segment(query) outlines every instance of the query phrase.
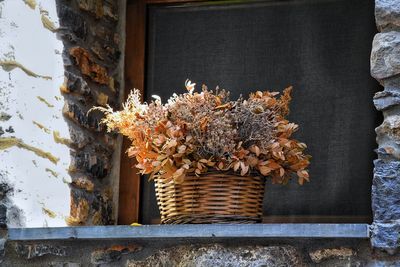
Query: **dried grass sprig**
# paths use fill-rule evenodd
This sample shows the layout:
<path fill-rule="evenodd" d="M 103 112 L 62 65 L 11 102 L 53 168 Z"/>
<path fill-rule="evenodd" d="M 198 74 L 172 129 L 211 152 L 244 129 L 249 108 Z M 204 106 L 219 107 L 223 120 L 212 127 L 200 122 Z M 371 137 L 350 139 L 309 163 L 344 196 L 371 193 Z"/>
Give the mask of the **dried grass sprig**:
<path fill-rule="evenodd" d="M 136 158 L 138 162 L 136 166 L 142 174 L 151 174 L 150 178 L 173 179 L 178 183 L 182 182 L 187 174 L 193 173 L 199 175 L 213 169 L 224 171 L 232 170 L 239 173 L 243 176 L 255 172 L 266 177 L 271 177 L 274 183 L 287 183 L 293 175 L 297 176 L 300 184 L 310 180 L 307 169 L 311 157 L 304 153 L 306 145 L 291 138 L 292 134 L 298 129 L 298 125 L 291 123 L 285 119 L 289 112 L 289 104 L 291 100 L 291 87 L 287 88 L 278 99 L 278 92 L 258 91 L 250 95 L 248 99 L 240 98 L 234 102 L 229 99 L 229 92 L 218 88 L 213 92 L 204 85 L 201 92 L 194 92 L 194 84 L 187 80 L 186 85 L 188 92 L 180 95 L 175 94 L 163 105 L 159 96 L 148 104 L 140 102 L 140 93 L 136 90 L 130 94 L 121 111 L 114 111 L 109 106 L 105 108 L 100 107 L 94 108 L 106 113 L 102 121 L 106 124 L 109 131 L 117 131 L 129 138 L 132 142 L 127 155 Z"/>

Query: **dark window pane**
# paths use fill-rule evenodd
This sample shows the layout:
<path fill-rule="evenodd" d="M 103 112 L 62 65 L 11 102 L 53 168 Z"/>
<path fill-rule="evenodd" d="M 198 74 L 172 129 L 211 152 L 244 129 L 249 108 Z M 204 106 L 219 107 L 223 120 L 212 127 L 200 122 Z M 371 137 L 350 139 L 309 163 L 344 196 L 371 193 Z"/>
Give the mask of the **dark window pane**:
<path fill-rule="evenodd" d="M 370 216 L 370 190 L 374 155 L 373 150 L 376 146 L 374 129 L 378 124 L 380 116 L 373 106 L 372 99 L 374 93 L 380 89 L 377 82 L 370 77 L 369 60 L 372 40 L 375 33 L 373 0 L 338 0 L 333 1 L 270 1 L 262 3 L 250 3 L 243 5 L 173 6 L 154 6 L 149 9 L 146 92 L 147 98 L 153 94 L 160 95 L 164 101 L 174 92 L 184 92 L 184 82 L 187 77 L 197 83 L 199 90 L 203 82 L 212 88 L 218 85 L 231 91 L 233 99 L 258 89 L 281 90 L 290 85 L 294 86 L 290 119 L 301 126 L 295 137 L 309 145 L 308 151 L 313 157 L 310 168 L 311 182 L 301 187 L 294 182 L 287 186 L 266 184 L 265 215 L 345 215 Z M 142 212 L 144 220 L 148 220 L 147 211 L 156 207 L 154 198 L 152 204 L 144 203 Z"/>

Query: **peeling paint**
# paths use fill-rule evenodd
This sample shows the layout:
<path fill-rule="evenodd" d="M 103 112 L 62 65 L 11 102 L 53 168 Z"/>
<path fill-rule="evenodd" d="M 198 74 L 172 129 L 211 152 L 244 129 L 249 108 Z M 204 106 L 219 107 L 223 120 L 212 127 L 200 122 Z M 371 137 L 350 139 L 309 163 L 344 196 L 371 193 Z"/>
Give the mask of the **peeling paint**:
<path fill-rule="evenodd" d="M 45 171 L 51 174 L 53 177 L 58 178 L 58 173 L 51 169 L 47 168 L 46 167 Z"/>
<path fill-rule="evenodd" d="M 39 128 L 45 132 L 45 133 L 49 134 L 51 133 L 50 129 L 49 129 L 43 125 L 35 121 L 32 121 L 33 123 L 34 124 Z"/>
<path fill-rule="evenodd" d="M 48 16 L 48 11 L 44 10 L 45 9 L 40 8 L 41 18 L 42 23 L 44 27 L 52 32 L 56 32 L 57 30 L 56 26 L 54 24 L 50 19 Z"/>
<path fill-rule="evenodd" d="M 10 126 L 6 129 L 4 130 L 8 133 L 14 133 L 15 131 L 13 127 L 11 126 Z"/>
<path fill-rule="evenodd" d="M 72 140 L 69 140 L 71 139 L 61 137 L 59 132 L 57 131 L 53 131 L 53 137 L 55 142 L 59 144 L 63 144 L 69 146 L 72 144 Z"/>
<path fill-rule="evenodd" d="M 43 213 L 50 217 L 51 218 L 56 218 L 56 213 L 45 207 L 42 207 L 42 209 Z"/>
<path fill-rule="evenodd" d="M 35 9 L 37 4 L 36 1 L 37 0 L 24 0 L 25 4 L 29 6 L 31 9 Z"/>
<path fill-rule="evenodd" d="M 26 68 L 26 67 L 19 63 L 14 60 L 2 60 L 4 61 L 0 61 L 0 67 L 2 67 L 5 71 L 9 72 L 16 68 L 18 68 L 25 72 L 28 75 L 37 78 L 42 78 L 46 80 L 52 80 L 52 77 L 48 76 L 41 75 L 37 74 L 30 70 Z"/>
<path fill-rule="evenodd" d="M 47 100 L 40 96 L 37 96 L 37 99 L 39 99 L 39 101 L 43 102 L 45 104 L 50 108 L 52 108 L 55 106 L 51 104 L 47 101 Z"/>
<path fill-rule="evenodd" d="M 28 150 L 35 153 L 37 156 L 48 159 L 49 160 L 55 164 L 59 161 L 59 158 L 57 158 L 50 153 L 51 152 L 46 152 L 40 149 L 24 143 L 22 140 L 12 137 L 3 137 L 5 138 L 0 138 L 0 150 L 5 150 L 12 147 L 16 146 L 20 148 Z"/>
<path fill-rule="evenodd" d="M 12 116 L 4 112 L 1 112 L 0 115 L 0 121 L 8 121 L 11 117 Z"/>

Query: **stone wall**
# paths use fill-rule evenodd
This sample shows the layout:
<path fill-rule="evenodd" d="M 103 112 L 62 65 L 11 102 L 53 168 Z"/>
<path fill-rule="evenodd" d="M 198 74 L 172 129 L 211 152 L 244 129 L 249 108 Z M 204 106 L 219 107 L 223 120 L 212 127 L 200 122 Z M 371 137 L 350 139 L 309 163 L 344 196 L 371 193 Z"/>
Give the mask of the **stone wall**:
<path fill-rule="evenodd" d="M 226 241 L 215 241 L 211 239 L 200 241 L 175 239 L 177 240 L 156 240 L 144 242 L 123 240 L 84 241 L 78 240 L 51 242 L 47 241 L 37 242 L 8 242 L 6 246 L 6 257 L 1 266 L 36 266 L 40 267 L 55 266 L 66 267 L 91 266 L 162 267 L 172 267 L 176 266 L 187 267 L 203 267 L 220 266 L 238 267 L 313 266 L 400 266 L 400 256 L 389 256 L 385 253 L 372 250 L 368 240 L 340 239 L 325 239 L 321 240 L 315 239 L 306 239 L 292 240 L 288 239 L 274 240 L 259 240 L 241 239 Z"/>
<path fill-rule="evenodd" d="M 96 0 L 57 0 L 57 10 L 60 22 L 58 33 L 64 44 L 63 56 L 65 71 L 65 81 L 61 88 L 65 101 L 63 112 L 64 117 L 70 122 L 71 150 L 71 164 L 69 168 L 69 172 L 72 178 L 71 187 L 71 207 L 70 216 L 67 220 L 69 225 L 103 225 L 114 224 L 116 217 L 118 192 L 120 142 L 118 138 L 110 134 L 106 134 L 104 126 L 99 123 L 102 115 L 99 111 L 88 112 L 93 106 L 107 106 L 118 107 L 122 94 L 120 89 L 123 88 L 123 56 L 121 52 L 124 45 L 123 35 L 124 7 L 124 1 L 120 1 L 106 0 L 102 1 Z"/>
<path fill-rule="evenodd" d="M 377 137 L 377 141 L 379 146 L 377 150 L 378 159 L 374 161 L 375 166 L 372 190 L 372 194 L 373 224 L 371 228 L 372 237 L 371 242 L 374 247 L 384 249 L 393 253 L 400 245 L 399 235 L 400 231 L 400 147 L 400 29 L 400 1 L 394 0 L 376 0 L 376 8 L 375 13 L 377 27 L 380 32 L 375 37 L 372 44 L 371 61 L 371 75 L 379 81 L 384 87 L 384 91 L 377 93 L 374 97 L 374 103 L 377 109 L 383 112 L 384 120 L 382 124 L 376 129 Z"/>

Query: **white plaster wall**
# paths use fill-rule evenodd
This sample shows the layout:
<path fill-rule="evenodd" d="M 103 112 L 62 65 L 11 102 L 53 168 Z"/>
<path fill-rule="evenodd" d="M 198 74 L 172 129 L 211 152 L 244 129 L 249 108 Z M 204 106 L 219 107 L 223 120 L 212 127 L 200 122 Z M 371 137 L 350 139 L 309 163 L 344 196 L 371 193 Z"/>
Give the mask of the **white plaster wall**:
<path fill-rule="evenodd" d="M 0 61 L 14 60 L 33 72 L 45 76 L 51 76 L 51 80 L 30 76 L 19 68 L 12 69 L 0 68 L 0 113 L 4 112 L 12 116 L 8 121 L 0 121 L 0 126 L 5 129 L 12 125 L 15 133 L 6 133 L 0 137 L 14 137 L 22 139 L 24 143 L 34 146 L 51 153 L 60 159 L 56 165 L 46 158 L 40 157 L 30 151 L 16 147 L 0 151 L 0 173 L 7 178 L 14 188 L 14 193 L 11 200 L 22 212 L 25 218 L 21 224 L 26 227 L 65 226 L 65 219 L 69 214 L 70 191 L 66 182 L 70 180 L 67 170 L 70 163 L 69 148 L 65 145 L 56 143 L 53 138 L 53 130 L 59 131 L 62 137 L 69 138 L 68 128 L 61 112 L 64 102 L 59 89 L 63 81 L 62 42 L 56 38 L 56 34 L 43 26 L 41 18 L 41 12 L 46 16 L 58 27 L 58 23 L 55 0 L 36 0 L 37 5 L 34 10 L 22 0 L 5 0 L 0 3 Z M 46 133 L 32 122 L 36 121 L 49 129 L 51 133 Z M 37 96 L 44 98 L 55 107 L 51 108 L 39 100 Z M 18 221 L 11 221 L 9 227 L 21 225 Z M 46 168 L 55 171 L 59 176 L 54 177 Z M 45 209 L 55 213 L 55 218 L 48 214 Z"/>

